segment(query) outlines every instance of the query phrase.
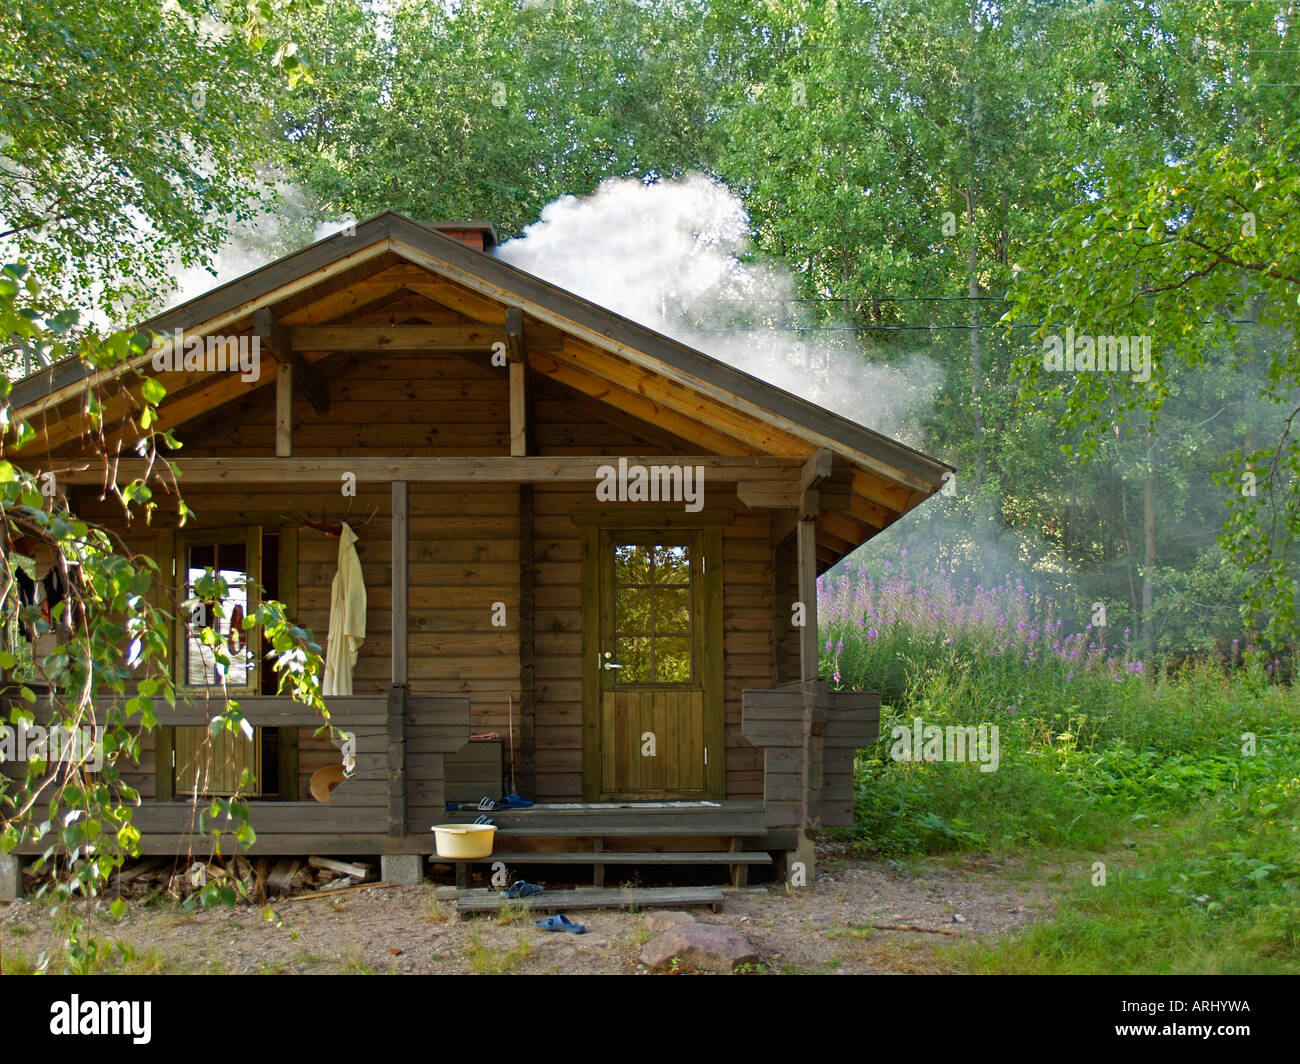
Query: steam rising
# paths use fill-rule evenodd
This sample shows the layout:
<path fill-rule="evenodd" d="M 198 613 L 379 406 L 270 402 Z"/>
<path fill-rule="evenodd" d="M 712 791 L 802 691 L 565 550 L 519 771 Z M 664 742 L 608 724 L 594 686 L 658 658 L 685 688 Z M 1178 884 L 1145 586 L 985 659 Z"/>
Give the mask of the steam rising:
<path fill-rule="evenodd" d="M 356 223 L 351 215 L 339 221 L 319 222 L 307 196 L 297 185 L 281 180 L 253 208 L 248 219 L 231 219 L 226 240 L 212 257 L 210 267 L 185 267 L 178 263 L 172 269 L 173 288 L 162 302 L 168 307 L 180 305 L 313 242 L 323 239 Z"/>
<path fill-rule="evenodd" d="M 927 407 L 940 382 L 940 367 L 920 354 L 909 355 L 899 367 L 869 362 L 852 328 L 812 328 L 813 323 L 797 301 L 794 276 L 780 265 L 750 260 L 749 219 L 741 200 L 721 184 L 695 173 L 681 180 L 647 184 L 631 179 L 608 179 L 589 197 L 564 196 L 544 208 L 538 221 L 496 251 L 501 259 L 578 295 L 879 432 L 903 436 L 912 414 Z"/>

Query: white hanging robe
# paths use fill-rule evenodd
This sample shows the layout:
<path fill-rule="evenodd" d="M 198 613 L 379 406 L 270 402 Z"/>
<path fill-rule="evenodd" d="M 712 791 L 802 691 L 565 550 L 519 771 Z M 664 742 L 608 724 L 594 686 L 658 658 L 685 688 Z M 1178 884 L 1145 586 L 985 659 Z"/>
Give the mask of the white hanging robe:
<path fill-rule="evenodd" d="M 366 633 L 367 596 L 358 555 L 354 546 L 359 538 L 345 522 L 341 530 L 337 572 L 333 581 L 322 694 L 342 696 L 353 694 L 353 670 Z"/>

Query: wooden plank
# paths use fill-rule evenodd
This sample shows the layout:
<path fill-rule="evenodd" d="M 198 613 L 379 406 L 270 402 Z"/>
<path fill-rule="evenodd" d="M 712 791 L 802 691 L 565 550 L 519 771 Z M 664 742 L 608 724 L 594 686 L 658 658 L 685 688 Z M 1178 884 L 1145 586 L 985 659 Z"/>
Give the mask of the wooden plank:
<path fill-rule="evenodd" d="M 267 878 L 266 884 L 269 891 L 279 894 L 287 894 L 293 876 L 301 866 L 302 862 L 296 859 L 285 858 L 277 861 L 273 869 Z"/>
<path fill-rule="evenodd" d="M 800 486 L 803 491 L 816 490 L 829 480 L 833 471 L 833 454 L 829 449 L 820 448 L 803 465 L 800 476 Z"/>
<path fill-rule="evenodd" d="M 491 352 L 493 344 L 506 339 L 499 327 L 487 325 L 375 325 L 365 326 L 328 324 L 324 325 L 302 325 L 289 328 L 289 339 L 292 351 L 445 351 L 449 352 L 476 351 Z"/>
<path fill-rule="evenodd" d="M 292 726 L 317 728 L 323 723 L 319 712 L 286 696 L 241 695 L 236 698 L 245 716 L 254 726 L 283 727 Z M 382 726 L 387 722 L 385 695 L 349 696 L 330 697 L 327 702 L 334 723 L 348 727 L 369 724 Z M 179 700 L 175 706 L 156 709 L 164 725 L 207 725 L 213 715 L 220 711 L 222 704 L 219 699 L 205 704 L 196 693 L 194 702 L 187 704 Z M 96 713 L 108 711 L 120 702 L 112 698 L 96 698 Z M 457 696 L 444 696 L 454 701 Z"/>
<path fill-rule="evenodd" d="M 804 753 L 802 798 L 804 807 L 803 826 L 806 832 L 815 832 L 821 824 L 821 806 L 824 783 L 824 737 L 827 700 L 824 682 L 806 682 L 804 694 Z"/>
<path fill-rule="evenodd" d="M 599 797 L 605 772 L 604 758 L 612 758 L 613 750 L 603 750 L 602 738 L 604 709 L 601 688 L 599 660 L 602 642 L 600 627 L 600 530 L 593 525 L 581 529 L 582 552 L 581 569 L 581 589 L 582 673 L 581 694 L 583 705 L 582 750 L 582 782 L 583 796 L 586 801 L 594 801 Z M 609 767 L 609 778 L 613 778 L 612 763 Z"/>
<path fill-rule="evenodd" d="M 507 904 L 537 911 L 694 907 L 707 906 L 718 911 L 725 900 L 721 890 L 709 887 L 666 887 L 662 888 L 617 888 L 558 890 L 515 901 L 506 899 L 503 892 L 484 890 L 459 891 L 456 898 L 458 914 L 496 911 Z"/>
<path fill-rule="evenodd" d="M 533 485 L 521 484 L 519 488 L 519 647 L 518 652 L 520 691 L 518 730 L 516 738 L 519 774 L 517 780 L 522 794 L 531 797 L 535 794 L 536 719 L 535 618 L 535 591 L 536 571 L 534 514 L 535 502 Z"/>
<path fill-rule="evenodd" d="M 391 489 L 391 589 L 392 684 L 397 685 L 407 684 L 409 679 L 409 515 L 409 495 L 407 482 L 394 480 Z"/>
<path fill-rule="evenodd" d="M 312 868 L 332 871 L 361 880 L 368 879 L 372 871 L 372 868 L 356 864 L 317 856 L 310 856 L 307 863 Z"/>
<path fill-rule="evenodd" d="M 181 472 L 186 486 L 229 483 L 242 486 L 255 484 L 328 483 L 337 486 L 343 473 L 354 473 L 360 482 L 389 482 L 397 480 L 424 483 L 455 482 L 479 483 L 550 482 L 595 482 L 602 467 L 616 465 L 624 457 L 592 456 L 405 457 L 367 457 L 259 458 L 239 457 L 176 459 L 175 464 Z M 786 458 L 743 457 L 710 455 L 676 456 L 625 456 L 628 466 L 702 466 L 710 481 L 741 483 L 789 475 L 799 468 L 799 461 Z M 65 484 L 101 484 L 104 473 L 90 458 L 67 458 L 68 468 L 60 478 Z M 116 471 L 117 483 L 125 483 L 149 472 L 141 459 L 122 459 Z M 680 520 L 702 521 L 701 513 L 726 513 L 729 521 L 731 511 L 705 511 L 681 514 Z"/>
<path fill-rule="evenodd" d="M 392 885 L 382 881 L 374 883 L 345 886 L 331 889 L 328 885 L 319 890 L 282 899 L 282 902 L 295 902 L 323 897 L 329 897 L 340 894 L 387 888 Z M 350 882 L 348 879 L 340 882 Z"/>
<path fill-rule="evenodd" d="M 276 457 L 292 457 L 293 451 L 293 366 L 287 363 L 283 363 L 276 366 Z"/>
<path fill-rule="evenodd" d="M 721 432 L 715 427 L 684 415 L 640 394 L 633 388 L 619 387 L 590 371 L 577 356 L 543 355 L 534 350 L 529 353 L 529 366 L 541 379 L 550 380 L 645 422 L 651 422 L 700 447 L 722 453 L 761 454 L 760 449 Z"/>
<path fill-rule="evenodd" d="M 594 850 L 561 852 L 533 851 L 514 853 L 496 853 L 484 858 L 461 859 L 437 857 L 436 863 L 492 864 L 499 861 L 508 864 L 593 864 L 597 863 L 619 865 L 714 865 L 741 864 L 764 865 L 773 863 L 771 854 L 766 851 L 618 851 Z"/>
<path fill-rule="evenodd" d="M 395 684 L 389 688 L 388 707 L 387 753 L 388 757 L 388 834 L 393 837 L 401 837 L 407 833 L 406 740 L 407 700 L 409 696 L 408 686 Z"/>
<path fill-rule="evenodd" d="M 254 331 L 260 346 L 266 348 L 280 366 L 289 366 L 292 372 L 288 379 L 308 400 L 318 413 L 325 414 L 329 409 L 328 389 L 320 375 L 291 345 L 292 329 L 277 321 L 269 308 L 261 307 L 253 312 Z M 311 350 L 323 350 L 318 346 Z M 279 379 L 279 372 L 277 367 L 277 383 Z"/>
<path fill-rule="evenodd" d="M 804 624 L 800 632 L 800 658 L 801 678 L 806 681 L 818 677 L 819 663 L 816 569 L 816 522 L 812 520 L 800 520 L 796 529 L 798 560 L 798 585 L 799 599 L 804 605 Z"/>
<path fill-rule="evenodd" d="M 687 838 L 722 838 L 731 836 L 754 837 L 763 835 L 762 826 L 755 815 L 733 816 L 712 821 L 689 817 L 643 818 L 641 822 L 592 822 L 573 824 L 557 823 L 535 826 L 505 825 L 501 817 L 502 811 L 494 810 L 491 815 L 498 823 L 497 838 L 501 840 L 551 838 L 648 838 L 664 836 Z M 443 823 L 472 823 L 475 813 L 468 811 L 461 813 L 447 813 Z"/>

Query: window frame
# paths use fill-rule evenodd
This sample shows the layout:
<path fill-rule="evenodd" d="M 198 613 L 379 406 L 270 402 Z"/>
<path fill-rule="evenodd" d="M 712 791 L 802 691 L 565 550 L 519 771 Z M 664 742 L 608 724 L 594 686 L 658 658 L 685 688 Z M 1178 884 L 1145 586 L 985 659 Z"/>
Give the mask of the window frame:
<path fill-rule="evenodd" d="M 251 615 L 261 603 L 261 550 L 262 528 L 259 524 L 180 532 L 177 538 L 175 576 L 179 604 L 188 598 L 189 548 L 244 540 L 246 552 L 246 617 Z M 239 685 L 205 684 L 191 684 L 188 679 L 188 618 L 179 608 L 173 624 L 172 676 L 178 693 L 224 693 L 233 696 L 250 696 L 260 694 L 263 663 L 260 653 L 251 653 L 245 682 Z"/>
<path fill-rule="evenodd" d="M 632 528 L 605 528 L 598 538 L 604 600 L 600 607 L 602 619 L 601 646 L 617 651 L 617 584 L 615 574 L 615 550 L 620 545 L 687 547 L 689 552 L 689 577 L 690 628 L 686 636 L 690 650 L 690 674 L 687 680 L 665 680 L 623 681 L 619 675 L 610 678 L 612 688 L 625 690 L 650 689 L 696 690 L 702 688 L 701 619 L 703 614 L 701 561 L 704 550 L 703 531 L 695 528 L 667 528 L 636 527 Z M 665 633 L 663 638 L 682 638 L 682 633 Z M 653 642 L 660 637 L 651 631 L 653 663 Z M 652 598 L 655 585 L 650 584 Z"/>

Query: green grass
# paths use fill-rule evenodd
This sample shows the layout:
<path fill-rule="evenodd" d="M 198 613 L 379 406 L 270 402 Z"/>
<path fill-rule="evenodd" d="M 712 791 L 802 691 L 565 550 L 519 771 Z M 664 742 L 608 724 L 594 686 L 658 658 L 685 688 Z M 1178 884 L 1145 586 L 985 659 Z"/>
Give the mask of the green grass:
<path fill-rule="evenodd" d="M 1300 898 L 1296 887 L 1299 873 L 1296 801 L 1278 803 L 1268 792 L 1247 796 L 1235 796 L 1172 827 L 1156 827 L 1141 835 L 1134 848 L 1106 861 L 1105 885 L 1094 885 L 1093 865 L 1084 854 L 1058 902 L 1058 916 L 999 943 L 960 945 L 948 950 L 948 958 L 961 969 L 976 973 L 1080 974 L 1275 974 L 1300 972 Z"/>
<path fill-rule="evenodd" d="M 1194 665 L 1173 676 L 1150 668 L 1139 674 L 1100 670 L 1072 672 L 1060 660 L 1008 660 L 976 645 L 947 645 L 928 636 L 913 638 L 901 624 L 864 650 L 849 631 L 835 657 L 845 687 L 876 688 L 869 671 L 887 658 L 894 663 L 895 698 L 882 710 L 881 741 L 860 753 L 856 766 L 855 825 L 844 833 L 860 855 L 893 858 L 974 854 L 1049 860 L 1067 869 L 1053 895 L 1055 915 L 998 943 L 953 943 L 937 951 L 954 969 L 975 972 L 1074 973 L 1300 973 L 1300 691 L 1268 682 L 1257 672 Z M 926 725 L 998 725 L 998 770 L 981 773 L 978 764 L 894 761 L 890 728 L 909 727 L 916 716 Z M 1093 861 L 1106 861 L 1106 885 L 1092 886 Z"/>
<path fill-rule="evenodd" d="M 134 953 L 124 956 L 119 952 L 112 952 L 91 962 L 82 974 L 155 975 L 166 974 L 193 974 L 198 971 L 177 957 L 164 955 L 155 948 L 141 953 Z M 6 946 L 0 959 L 0 974 L 7 975 L 37 974 L 38 960 Z M 47 969 L 47 974 L 69 974 L 70 968 L 64 961 L 56 957 Z"/>
<path fill-rule="evenodd" d="M 489 946 L 483 941 L 482 933 L 477 924 L 470 931 L 470 940 L 466 950 L 466 956 L 475 974 L 511 974 L 517 971 L 533 953 L 533 946 L 526 935 L 518 936 L 513 947 L 508 948 Z"/>

